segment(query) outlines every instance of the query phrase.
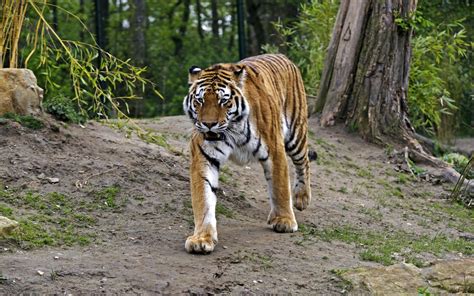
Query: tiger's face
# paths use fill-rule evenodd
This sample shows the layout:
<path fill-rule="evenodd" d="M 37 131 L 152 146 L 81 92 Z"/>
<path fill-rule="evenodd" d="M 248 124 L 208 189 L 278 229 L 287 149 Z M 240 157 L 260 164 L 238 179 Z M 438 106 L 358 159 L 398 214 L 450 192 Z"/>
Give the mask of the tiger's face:
<path fill-rule="evenodd" d="M 196 67 L 191 67 L 189 75 L 189 81 L 190 87 L 188 95 L 184 98 L 183 107 L 184 111 L 192 120 L 197 131 L 203 134 L 204 139 L 211 141 L 223 140 L 233 124 L 242 120 L 248 113 L 248 108 L 240 87 L 244 72 L 243 67 L 237 68 L 233 65 L 217 65 L 204 70 Z"/>

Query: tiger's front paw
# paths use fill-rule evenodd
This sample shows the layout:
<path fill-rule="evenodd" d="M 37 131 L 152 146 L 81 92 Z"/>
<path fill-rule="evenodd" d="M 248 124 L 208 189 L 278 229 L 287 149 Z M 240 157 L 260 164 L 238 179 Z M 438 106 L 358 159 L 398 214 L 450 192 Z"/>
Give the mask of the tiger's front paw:
<path fill-rule="evenodd" d="M 268 224 L 270 224 L 275 232 L 282 233 L 287 233 L 296 232 L 298 228 L 297 221 L 293 218 L 281 216 L 277 216 L 272 213 L 270 213 L 268 220 Z"/>
<path fill-rule="evenodd" d="M 217 243 L 217 239 L 213 239 L 211 235 L 209 234 L 207 235 L 193 235 L 188 237 L 185 244 L 185 248 L 188 253 L 207 254 L 213 251 L 215 246 Z"/>

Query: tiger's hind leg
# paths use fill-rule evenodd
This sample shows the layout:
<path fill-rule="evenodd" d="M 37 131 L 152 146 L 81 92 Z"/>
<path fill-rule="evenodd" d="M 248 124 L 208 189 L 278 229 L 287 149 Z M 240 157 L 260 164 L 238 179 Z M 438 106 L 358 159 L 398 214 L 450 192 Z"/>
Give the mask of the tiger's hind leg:
<path fill-rule="evenodd" d="M 293 134 L 298 134 L 298 137 L 292 141 L 288 141 L 285 146 L 287 154 L 291 159 L 295 167 L 295 172 L 296 174 L 293 189 L 293 203 L 296 208 L 301 211 L 307 208 L 311 200 L 310 173 L 309 163 L 310 161 L 308 153 L 309 153 L 307 145 L 307 133 L 305 127 L 301 127 L 299 131 L 294 131 Z"/>
<path fill-rule="evenodd" d="M 280 151 L 273 151 L 271 160 L 268 158 L 260 161 L 264 170 L 266 180 L 267 180 L 271 207 L 271 211 L 266 222 L 271 225 L 274 231 L 281 233 L 295 232 L 298 228 L 297 222 L 292 208 L 290 188 L 288 164 L 285 155 L 283 146 Z"/>

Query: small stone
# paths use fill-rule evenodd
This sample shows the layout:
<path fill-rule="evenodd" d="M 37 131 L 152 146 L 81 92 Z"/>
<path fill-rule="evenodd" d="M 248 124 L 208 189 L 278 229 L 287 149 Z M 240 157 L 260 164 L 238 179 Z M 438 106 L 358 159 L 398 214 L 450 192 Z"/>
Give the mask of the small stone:
<path fill-rule="evenodd" d="M 53 258 L 56 260 L 60 259 L 59 258 L 59 256 L 54 256 Z"/>
<path fill-rule="evenodd" d="M 44 274 L 44 272 L 40 270 L 37 270 L 37 273 L 41 276 L 45 275 Z"/>
<path fill-rule="evenodd" d="M 59 183 L 59 178 L 45 178 L 49 181 L 47 182 L 54 184 Z"/>
<path fill-rule="evenodd" d="M 254 282 L 252 283 L 257 284 L 257 281 L 255 280 L 252 281 Z"/>
<path fill-rule="evenodd" d="M 256 281 L 259 283 L 263 283 L 263 280 L 260 279 Z"/>
<path fill-rule="evenodd" d="M 227 249 L 228 247 L 224 245 L 223 248 L 223 249 Z"/>
<path fill-rule="evenodd" d="M 44 173 L 42 173 L 38 175 L 37 178 L 40 179 L 45 179 L 46 177 Z"/>

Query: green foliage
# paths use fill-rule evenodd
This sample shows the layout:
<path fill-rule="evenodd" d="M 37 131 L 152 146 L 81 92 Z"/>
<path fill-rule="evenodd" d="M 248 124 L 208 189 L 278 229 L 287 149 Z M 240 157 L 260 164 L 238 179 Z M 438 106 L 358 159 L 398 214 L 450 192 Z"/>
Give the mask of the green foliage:
<path fill-rule="evenodd" d="M 442 127 L 442 122 L 443 114 L 450 115 L 457 110 L 456 102 L 451 93 L 449 83 L 449 75 L 459 76 L 458 69 L 453 65 L 458 63 L 466 56 L 467 50 L 470 46 L 466 40 L 466 31 L 460 20 L 447 24 L 440 24 L 436 26 L 430 21 L 425 20 L 417 23 L 422 27 L 416 27 L 424 33 L 413 37 L 412 50 L 412 61 L 410 69 L 410 78 L 408 94 L 409 108 L 410 119 L 415 129 L 429 135 L 437 135 Z M 424 19 L 421 16 L 416 19 Z"/>
<path fill-rule="evenodd" d="M 13 113 L 4 113 L 3 118 L 9 119 L 19 123 L 23 126 L 31 129 L 38 130 L 43 128 L 44 127 L 44 123 L 40 120 L 30 115 L 20 115 Z"/>
<path fill-rule="evenodd" d="M 462 170 L 461 175 L 451 193 L 450 198 L 461 203 L 470 208 L 474 206 L 474 202 L 473 193 L 468 191 L 468 186 L 469 185 L 465 184 L 466 179 L 473 179 L 468 177 L 473 177 L 474 169 L 474 153 L 469 159 L 467 163 Z"/>
<path fill-rule="evenodd" d="M 86 121 L 87 117 L 79 112 L 76 108 L 72 100 L 60 95 L 55 97 L 49 97 L 43 104 L 44 110 L 52 115 L 57 119 L 62 121 L 76 123 L 82 123 Z"/>
<path fill-rule="evenodd" d="M 34 28 L 31 32 L 25 32 L 26 45 L 23 49 L 22 55 L 25 57 L 23 62 L 25 66 L 40 70 L 39 81 L 45 89 L 46 102 L 49 102 L 48 108 L 54 115 L 74 121 L 81 121 L 82 117 L 74 114 L 69 104 L 64 104 L 64 97 L 70 97 L 80 114 L 95 117 L 106 118 L 111 115 L 121 118 L 126 117 L 129 112 L 128 101 L 141 98 L 136 94 L 147 87 L 157 96 L 161 96 L 156 89 L 156 85 L 144 75 L 146 69 L 132 65 L 129 59 L 123 60 L 98 47 L 95 40 L 87 27 L 76 14 L 60 7 L 61 5 L 55 7 L 68 17 L 69 22 L 75 23 L 75 28 L 64 35 L 77 34 L 78 30 L 84 32 L 88 39 L 87 42 L 70 39 L 62 36 L 56 31 L 48 20 L 52 7 L 46 2 L 28 1 L 29 9 L 28 25 Z M 61 105 L 53 109 L 52 103 L 57 103 Z"/>
<path fill-rule="evenodd" d="M 469 161 L 469 159 L 465 156 L 461 154 L 455 153 L 449 153 L 444 155 L 442 159 L 448 163 L 452 165 L 453 165 L 454 169 L 460 173 L 462 173 L 467 166 Z M 466 172 L 465 177 L 465 178 L 470 179 L 474 179 L 474 170 L 471 169 Z"/>
<path fill-rule="evenodd" d="M 283 26 L 281 22 L 274 24 L 277 32 L 285 38 L 281 38 L 289 41 L 279 46 L 288 48 L 288 55 L 301 69 L 306 90 L 309 94 L 316 95 L 323 68 L 326 49 L 329 43 L 337 12 L 339 5 L 339 1 L 319 1 L 313 0 L 310 4 L 302 3 L 300 11 L 300 15 L 297 22 L 293 25 L 288 27 Z M 267 45 L 262 49 L 267 52 L 277 52 L 278 48 L 274 45 Z"/>

